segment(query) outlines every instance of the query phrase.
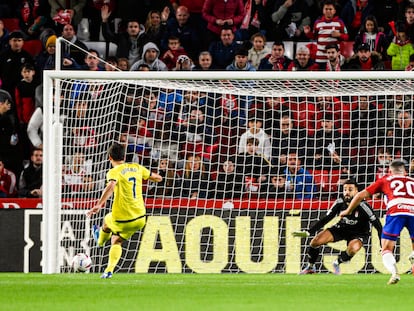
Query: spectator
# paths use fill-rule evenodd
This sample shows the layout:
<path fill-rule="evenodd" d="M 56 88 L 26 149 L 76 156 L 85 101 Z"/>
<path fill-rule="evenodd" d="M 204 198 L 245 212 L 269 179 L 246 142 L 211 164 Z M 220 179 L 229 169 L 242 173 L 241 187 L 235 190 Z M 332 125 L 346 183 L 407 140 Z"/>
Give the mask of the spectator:
<path fill-rule="evenodd" d="M 25 0 L 21 2 L 18 10 L 19 26 L 22 31 L 31 39 L 37 39 L 44 28 L 52 26 L 52 21 L 50 18 L 50 7 L 48 1 L 44 0 L 40 0 L 36 1 L 32 0 Z"/>
<path fill-rule="evenodd" d="M 173 10 L 170 0 L 148 0 L 144 1 L 128 0 L 123 0 L 121 1 L 116 1 L 117 8 L 116 12 L 118 17 L 122 18 L 123 21 L 136 20 L 140 22 L 140 23 L 144 23 L 150 11 L 169 12 Z"/>
<path fill-rule="evenodd" d="M 17 115 L 19 122 L 19 126 L 18 135 L 22 146 L 23 158 L 28 160 L 30 156 L 30 141 L 28 137 L 27 130 L 28 124 L 35 110 L 35 95 L 36 89 L 39 84 L 37 80 L 34 79 L 35 74 L 35 70 L 33 64 L 24 64 L 21 69 L 21 75 L 23 79 L 17 84 L 15 91 L 16 107 Z"/>
<path fill-rule="evenodd" d="M 390 151 L 387 149 L 381 147 L 377 149 L 375 167 L 374 169 L 375 177 L 376 178 L 369 182 L 371 183 L 389 174 L 390 173 L 389 168 L 389 166 L 393 160 L 393 158 Z M 411 169 L 411 163 L 413 163 L 413 161 L 410 162 L 410 167 Z M 412 170 L 410 169 L 410 173 Z"/>
<path fill-rule="evenodd" d="M 184 198 L 196 199 L 201 198 L 207 198 L 207 192 L 209 185 L 209 174 L 200 156 L 192 154 L 188 154 L 186 158 L 183 175 L 175 188 L 175 196 L 180 196 Z"/>
<path fill-rule="evenodd" d="M 373 1 L 369 0 L 347 0 L 345 4 L 341 10 L 341 18 L 344 22 L 348 31 L 350 40 L 354 40 L 355 37 L 361 27 L 368 16 L 374 13 L 374 5 Z"/>
<path fill-rule="evenodd" d="M 351 129 L 350 152 L 350 172 L 360 184 L 366 185 L 374 181 L 374 173 L 375 153 L 377 146 L 384 145 L 385 127 L 385 119 L 384 114 L 374 102 L 367 96 L 358 96 L 357 106 L 351 111 Z"/>
<path fill-rule="evenodd" d="M 264 98 L 264 102 L 261 107 L 257 102 L 250 108 L 251 110 L 256 109 L 261 112 L 263 112 L 264 118 L 264 124 L 263 128 L 271 137 L 275 137 L 279 130 L 281 118 L 282 115 L 289 115 L 289 107 L 285 103 L 283 98 L 278 96 L 272 97 L 269 96 Z"/>
<path fill-rule="evenodd" d="M 405 71 L 413 71 L 414 69 L 414 54 L 412 54 L 411 56 L 410 54 L 409 63 L 405 68 Z"/>
<path fill-rule="evenodd" d="M 27 134 L 31 143 L 31 145 L 35 147 L 35 148 L 42 149 L 43 147 L 43 142 L 42 138 L 43 134 L 43 107 L 37 107 L 31 117 L 28 124 L 27 129 Z"/>
<path fill-rule="evenodd" d="M 227 27 L 223 27 L 220 32 L 220 40 L 211 43 L 209 47 L 209 51 L 212 56 L 213 60 L 213 66 L 219 69 L 225 69 L 234 59 L 236 49 L 240 46 L 235 40 L 234 32 L 231 28 Z"/>
<path fill-rule="evenodd" d="M 0 53 L 8 47 L 9 34 L 9 30 L 4 27 L 4 23 L 0 18 Z"/>
<path fill-rule="evenodd" d="M 65 154 L 70 154 L 76 151 L 82 152 L 82 154 L 88 154 L 89 150 L 93 150 L 96 146 L 97 143 L 95 133 L 96 128 L 95 123 L 92 117 L 93 110 L 92 107 L 93 103 L 92 96 L 89 92 L 85 92 L 85 93 L 74 95 L 75 97 L 73 105 L 69 112 L 69 116 L 65 118 L 63 140 L 64 138 L 64 146 L 66 146 Z"/>
<path fill-rule="evenodd" d="M 183 55 L 187 55 L 187 52 L 181 45 L 179 37 L 171 36 L 168 38 L 168 48 L 166 52 L 162 55 L 161 60 L 165 63 L 169 70 L 171 70 L 176 67 L 177 59 L 178 61 L 179 56 Z"/>
<path fill-rule="evenodd" d="M 172 197 L 174 189 L 174 184 L 177 182 L 178 178 L 173 162 L 165 155 L 161 155 L 160 159 L 156 163 L 156 167 L 154 171 L 163 177 L 162 182 L 154 184 L 150 183 L 149 188 L 148 195 L 161 198 L 168 197 Z"/>
<path fill-rule="evenodd" d="M 37 80 L 34 79 L 35 73 L 36 73 L 33 65 L 28 63 L 21 66 L 21 75 L 22 79 L 17 85 L 15 91 L 16 106 L 17 116 L 20 124 L 25 125 L 25 132 L 28 123 L 35 109 L 35 93 L 36 89 L 39 84 Z"/>
<path fill-rule="evenodd" d="M 105 59 L 104 67 L 105 71 L 120 71 L 120 70 L 117 65 L 118 63 L 118 58 L 117 60 L 116 56 L 110 56 Z"/>
<path fill-rule="evenodd" d="M 279 41 L 275 41 L 273 44 L 272 48 L 271 53 L 265 56 L 261 61 L 259 65 L 259 70 L 286 71 L 292 61 L 290 58 L 284 55 L 285 51 L 284 47 L 284 43 Z"/>
<path fill-rule="evenodd" d="M 113 12 L 116 7 L 116 0 L 88 0 L 83 11 L 83 16 L 84 18 L 79 25 L 78 31 L 83 40 L 88 41 L 100 41 L 101 25 L 102 27 L 101 10 L 104 5 L 109 6 L 109 11 Z M 87 19 L 86 25 L 82 23 Z"/>
<path fill-rule="evenodd" d="M 55 64 L 56 42 L 56 35 L 52 35 L 46 40 L 45 45 L 45 50 L 40 53 L 35 59 L 35 64 L 41 78 L 43 78 L 43 70 L 54 70 L 55 68 Z"/>
<path fill-rule="evenodd" d="M 393 158 L 402 158 L 409 163 L 413 154 L 412 149 L 414 142 L 414 131 L 412 115 L 411 111 L 400 111 L 397 116 L 397 121 L 393 128 L 387 133 L 386 142 L 386 146 L 390 146 L 392 152 Z"/>
<path fill-rule="evenodd" d="M 285 167 L 287 164 L 287 158 L 289 153 L 293 150 L 297 150 L 304 149 L 306 140 L 305 137 L 306 136 L 305 132 L 300 130 L 295 127 L 292 118 L 287 114 L 285 114 L 280 117 L 279 127 L 274 133 L 272 141 L 272 159 L 273 159 L 272 163 L 278 167 Z"/>
<path fill-rule="evenodd" d="M 413 42 L 414 38 L 414 3 L 411 3 L 411 2 L 406 5 L 405 10 L 404 16 L 405 16 L 404 24 L 405 32 L 407 36 L 407 38 Z M 394 32 L 394 37 L 396 34 L 396 32 Z"/>
<path fill-rule="evenodd" d="M 362 43 L 358 48 L 357 54 L 349 58 L 342 67 L 342 70 L 357 70 L 364 71 L 377 70 L 381 70 L 379 71 L 386 70 L 380 54 L 374 51 L 372 52 L 370 51 L 370 47 L 367 43 Z"/>
<path fill-rule="evenodd" d="M 302 46 L 297 49 L 295 58 L 289 65 L 287 70 L 290 71 L 318 71 L 319 69 L 319 65 L 315 63 L 315 61 L 311 58 L 310 54 L 310 50 L 305 46 Z"/>
<path fill-rule="evenodd" d="M 148 41 L 154 43 L 160 47 L 161 45 L 161 41 L 164 35 L 166 25 L 170 12 L 167 6 L 162 12 L 154 10 L 151 10 L 148 14 L 145 24 L 145 30 L 147 37 Z"/>
<path fill-rule="evenodd" d="M 81 68 L 81 70 L 98 71 L 104 71 L 104 68 L 100 66 L 100 62 L 99 55 L 98 51 L 93 49 L 88 49 L 88 53 L 85 56 L 85 61 L 84 59 L 85 65 L 84 64 Z"/>
<path fill-rule="evenodd" d="M 389 44 L 388 40 L 386 36 L 383 32 L 379 31 L 378 24 L 376 18 L 372 15 L 368 15 L 365 19 L 363 24 L 359 32 L 355 37 L 354 46 L 354 52 L 356 53 L 359 46 L 363 43 L 368 44 L 371 52 L 375 51 L 381 54 L 383 62 L 388 59 L 387 50 Z"/>
<path fill-rule="evenodd" d="M 247 141 L 249 138 L 253 138 L 257 139 L 258 143 L 257 148 L 257 154 L 263 156 L 267 161 L 271 161 L 271 140 L 269 135 L 265 133 L 262 127 L 263 123 L 263 116 L 260 114 L 256 115 L 255 113 L 250 113 L 248 120 L 248 130 L 241 135 L 238 145 L 238 155 L 246 152 Z"/>
<path fill-rule="evenodd" d="M 61 35 L 62 38 L 72 43 L 72 44 L 63 41 L 61 45 L 62 54 L 67 58 L 75 60 L 76 63 L 81 66 L 85 64 L 85 53 L 88 49 L 86 45 L 82 41 L 77 38 L 73 24 L 66 24 L 63 28 Z"/>
<path fill-rule="evenodd" d="M 193 61 L 186 55 L 180 55 L 177 60 L 173 69 L 175 71 L 189 71 L 193 70 L 194 66 Z"/>
<path fill-rule="evenodd" d="M 248 54 L 248 59 L 251 64 L 257 69 L 259 68 L 260 62 L 263 58 L 271 52 L 270 48 L 266 46 L 266 37 L 261 33 L 257 33 L 252 35 L 251 40 L 253 46 L 249 49 Z"/>
<path fill-rule="evenodd" d="M 17 132 L 18 130 L 18 122 L 17 118 L 15 114 L 11 112 L 12 100 L 10 94 L 6 91 L 0 89 L 0 156 L 3 160 L 5 165 L 12 171 L 19 175 L 22 168 L 22 155 L 20 149 Z"/>
<path fill-rule="evenodd" d="M 169 19 L 167 23 L 161 44 L 161 49 L 164 51 L 170 49 L 169 44 L 169 37 L 175 37 L 179 39 L 181 45 L 188 55 L 193 59 L 197 57 L 200 50 L 201 45 L 200 38 L 198 26 L 193 22 L 191 18 L 187 7 L 183 6 L 179 6 L 176 11 L 175 16 Z"/>
<path fill-rule="evenodd" d="M 345 62 L 345 58 L 340 54 L 338 45 L 336 44 L 331 44 L 326 46 L 327 61 L 326 66 L 326 71 L 341 71 L 341 68 Z"/>
<path fill-rule="evenodd" d="M 149 65 L 145 63 L 141 63 L 143 64 L 139 64 L 137 70 L 138 71 L 151 71 L 151 69 Z"/>
<path fill-rule="evenodd" d="M 274 41 L 303 41 L 308 40 L 304 34 L 304 27 L 307 26 L 309 27 L 311 23 L 311 19 L 310 15 L 311 11 L 310 1 L 300 0 L 276 0 L 274 3 L 273 8 L 270 8 L 270 13 L 272 24 L 270 27 L 271 31 L 268 32 L 269 38 Z"/>
<path fill-rule="evenodd" d="M 401 94 L 394 94 L 396 95 L 391 95 L 387 97 L 385 108 L 384 110 L 386 114 L 386 119 L 388 128 L 389 127 L 393 127 L 397 122 L 398 118 L 398 113 L 404 111 L 409 111 L 413 108 L 411 105 L 411 101 L 403 95 Z"/>
<path fill-rule="evenodd" d="M 160 52 L 158 48 L 154 43 L 150 42 L 149 42 L 143 46 L 143 55 L 142 59 L 134 63 L 131 67 L 130 71 L 137 71 L 140 65 L 143 64 L 147 64 L 150 68 L 151 71 L 167 71 L 168 69 L 164 62 L 163 62 L 158 58 L 160 54 Z"/>
<path fill-rule="evenodd" d="M 222 32 L 220 31 L 224 28 L 231 28 L 233 35 L 239 27 L 245 16 L 245 12 L 243 2 L 242 0 L 229 0 L 225 1 L 219 0 L 206 0 L 203 7 L 202 12 L 203 17 L 207 22 L 208 40 L 207 40 L 210 44 L 214 41 L 218 41 L 222 36 Z"/>
<path fill-rule="evenodd" d="M 315 22 L 313 26 L 313 30 L 311 30 L 310 26 L 304 26 L 304 32 L 308 39 L 316 39 L 317 43 L 317 51 L 315 60 L 319 65 L 321 69 L 325 69 L 325 67 L 327 60 L 326 50 L 326 46 L 330 44 L 338 44 L 342 41 L 347 41 L 349 38 L 346 27 L 344 23 L 336 14 L 336 8 L 335 6 L 336 2 L 332 0 L 325 0 L 323 3 L 323 13 L 322 17 L 318 18 Z"/>
<path fill-rule="evenodd" d="M 0 53 L 0 78 L 2 82 L 2 88 L 8 92 L 14 95 L 14 91 L 16 86 L 21 79 L 21 68 L 22 64 L 28 63 L 33 64 L 34 62 L 32 57 L 27 51 L 23 50 L 24 42 L 24 34 L 20 31 L 15 31 L 9 34 L 9 47 L 5 50 Z M 14 107 L 12 107 L 12 112 L 16 111 Z"/>
<path fill-rule="evenodd" d="M 179 140 L 181 144 L 181 148 L 182 154 L 194 153 L 201 154 L 205 151 L 207 147 L 212 145 L 214 140 L 213 134 L 213 130 L 212 126 L 207 123 L 204 112 L 200 107 L 195 106 L 191 107 L 190 114 L 188 120 L 185 120 L 178 125 Z"/>
<path fill-rule="evenodd" d="M 16 188 L 16 176 L 12 171 L 5 168 L 5 161 L 0 156 L 0 198 L 8 198 L 15 197 L 17 191 Z"/>
<path fill-rule="evenodd" d="M 152 135 L 151 131 L 148 130 L 147 125 L 147 120 L 142 116 L 134 117 L 130 124 L 132 124 L 127 133 L 127 140 L 128 144 L 127 151 L 137 154 L 140 160 L 139 162 L 146 166 L 150 164 L 148 163 L 150 154 L 152 147 L 153 142 Z"/>
<path fill-rule="evenodd" d="M 270 22 L 269 18 L 266 11 L 265 6 L 267 0 L 246 0 L 245 3 L 244 12 L 245 15 L 242 21 L 240 26 L 236 32 L 236 39 L 239 41 L 245 41 L 250 39 L 253 34 L 258 33 L 266 34 L 266 30 Z"/>
<path fill-rule="evenodd" d="M 118 57 L 117 67 L 122 71 L 129 71 L 130 69 L 130 67 L 129 62 L 127 58 L 121 58 L 123 57 L 119 58 Z"/>
<path fill-rule="evenodd" d="M 194 68 L 193 70 L 199 71 L 204 70 L 214 70 L 213 62 L 211 53 L 208 51 L 201 51 L 198 58 L 198 63 Z"/>
<path fill-rule="evenodd" d="M 312 176 L 301 164 L 302 162 L 297 153 L 298 152 L 291 151 L 288 156 L 287 161 L 287 166 L 284 170 L 284 175 L 286 178 L 286 188 L 288 192 L 292 192 L 295 199 L 312 199 L 317 189 L 316 185 L 314 185 Z"/>
<path fill-rule="evenodd" d="M 248 50 L 242 47 L 239 47 L 235 52 L 235 57 L 234 62 L 233 62 L 225 68 L 227 69 L 225 70 L 232 71 L 256 71 L 256 69 L 248 60 Z"/>
<path fill-rule="evenodd" d="M 236 181 L 235 168 L 234 159 L 229 159 L 221 163 L 219 171 L 215 180 L 211 182 L 209 190 L 209 199 L 232 199 L 235 197 L 240 197 L 240 183 Z"/>
<path fill-rule="evenodd" d="M 313 139 L 309 139 L 307 161 L 308 166 L 314 169 L 331 171 L 339 169 L 347 164 L 347 154 L 346 150 L 347 146 L 346 139 L 344 139 L 338 130 L 334 128 L 334 118 L 332 113 L 327 112 L 323 115 L 321 123 L 321 129 L 317 130 Z"/>
<path fill-rule="evenodd" d="M 292 192 L 287 191 L 287 187 L 286 176 L 283 172 L 283 170 L 272 169 L 270 173 L 269 182 L 262 185 L 261 192 L 261 197 L 265 199 L 292 199 Z"/>
<path fill-rule="evenodd" d="M 127 58 L 130 65 L 134 64 L 137 61 L 144 57 L 143 49 L 145 44 L 149 42 L 144 26 L 140 24 L 138 20 L 129 20 L 127 26 L 126 32 L 122 32 L 116 34 L 112 32 L 109 25 L 108 20 L 112 12 L 109 11 L 109 6 L 105 5 L 101 8 L 102 26 L 102 33 L 105 39 L 105 40 L 113 42 L 117 45 L 117 49 L 116 56 L 119 58 Z"/>
<path fill-rule="evenodd" d="M 78 25 L 83 17 L 83 9 L 86 3 L 86 0 L 71 0 L 67 1 L 57 0 L 48 0 L 50 7 L 51 7 L 50 12 L 51 19 L 56 21 L 56 17 L 63 12 L 69 14 L 69 19 L 61 22 L 57 21 L 55 24 L 57 25 L 57 29 L 61 28 L 66 22 L 73 25 Z"/>
<path fill-rule="evenodd" d="M 65 162 L 63 166 L 63 181 L 62 185 L 65 193 L 69 193 L 73 196 L 76 196 L 76 194 L 85 190 L 83 188 L 87 186 L 89 182 L 85 177 L 87 176 L 91 176 L 92 172 L 92 166 L 93 162 L 91 159 L 87 159 L 85 154 L 80 151 L 73 151 L 71 155 L 65 158 Z"/>
<path fill-rule="evenodd" d="M 407 36 L 403 28 L 397 28 L 397 33 L 395 37 L 388 47 L 387 52 L 388 55 L 391 56 L 391 66 L 392 70 L 404 70 L 408 66 L 410 57 L 414 52 L 414 48 L 411 42 Z"/>
<path fill-rule="evenodd" d="M 169 0 L 172 4 L 174 10 L 178 10 L 177 9 L 179 5 L 187 7 L 192 19 L 193 23 L 198 26 L 200 31 L 199 33 L 200 37 L 201 49 L 208 49 L 208 43 L 206 38 L 207 22 L 202 16 L 202 11 L 205 1 L 206 0 Z"/>
<path fill-rule="evenodd" d="M 190 113 L 193 107 L 194 108 L 195 108 L 199 106 L 199 98 L 198 93 L 199 92 L 195 91 L 186 90 L 184 93 L 182 103 L 174 105 L 174 111 L 173 118 L 175 126 L 178 128 L 183 124 L 188 124 L 188 123 L 190 119 Z"/>
<path fill-rule="evenodd" d="M 240 142 L 242 142 L 246 144 L 239 149 L 240 151 L 236 157 L 236 182 L 243 184 L 235 186 L 240 188 L 243 197 L 255 197 L 259 196 L 262 185 L 267 183 L 269 174 L 271 167 L 270 162 L 263 156 L 257 152 L 259 147 L 259 139 L 254 137 L 250 137 Z"/>
<path fill-rule="evenodd" d="M 75 43 L 73 44 L 79 44 L 79 48 L 75 46 L 72 48 L 71 44 L 63 41 L 61 47 L 62 51 L 61 56 L 61 69 L 66 69 L 73 70 L 78 69 L 82 66 L 85 65 L 84 58 L 85 53 L 87 53 L 87 47 L 80 41 L 76 38 L 71 38 L 74 40 L 67 40 Z M 43 66 L 44 66 L 44 69 L 55 69 L 56 37 L 54 33 L 51 29 L 47 29 L 41 33 L 41 40 L 45 50 L 37 56 L 36 60 L 37 70 Z M 64 29 L 70 29 L 72 26 L 65 25 Z M 68 34 L 71 30 L 65 31 L 63 31 Z M 81 50 L 83 46 L 86 50 Z M 40 71 L 41 76 L 44 74 Z M 74 57 L 70 56 L 73 55 Z"/>
<path fill-rule="evenodd" d="M 19 179 L 18 194 L 19 197 L 28 198 L 38 198 L 42 196 L 42 171 L 43 157 L 43 153 L 42 149 L 35 148 L 32 151 L 30 159 L 30 164 L 22 172 Z"/>

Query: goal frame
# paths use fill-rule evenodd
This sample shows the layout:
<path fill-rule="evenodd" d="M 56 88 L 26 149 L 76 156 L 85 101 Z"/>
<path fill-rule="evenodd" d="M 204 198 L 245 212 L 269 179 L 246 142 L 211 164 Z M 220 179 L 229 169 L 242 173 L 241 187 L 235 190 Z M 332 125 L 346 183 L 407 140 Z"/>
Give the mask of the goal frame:
<path fill-rule="evenodd" d="M 44 101 L 43 137 L 44 141 L 43 190 L 43 224 L 42 237 L 43 245 L 42 274 L 60 273 L 58 260 L 61 208 L 61 191 L 60 187 L 62 178 L 62 138 L 63 128 L 58 115 L 53 113 L 53 105 L 49 104 L 54 101 L 58 103 L 60 99 L 58 95 L 59 91 L 53 93 L 54 79 L 75 79 L 137 80 L 265 80 L 382 80 L 399 80 L 403 79 L 414 80 L 414 72 L 390 71 L 375 71 L 311 72 L 269 72 L 265 71 L 249 72 L 227 71 L 196 71 L 178 72 L 174 71 L 166 72 L 119 72 L 115 71 L 109 72 L 101 71 L 97 72 L 85 71 L 76 71 L 46 70 L 44 74 L 43 83 Z M 388 95 L 396 94 L 396 90 L 390 89 Z"/>

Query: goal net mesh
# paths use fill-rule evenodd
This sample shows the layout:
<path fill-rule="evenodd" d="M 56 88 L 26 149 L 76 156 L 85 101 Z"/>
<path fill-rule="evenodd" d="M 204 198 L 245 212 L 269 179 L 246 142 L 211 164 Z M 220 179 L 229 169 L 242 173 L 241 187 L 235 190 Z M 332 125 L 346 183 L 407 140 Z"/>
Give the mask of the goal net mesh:
<path fill-rule="evenodd" d="M 106 183 L 105 178 L 110 165 L 107 154 L 108 147 L 115 141 L 126 146 L 126 160 L 139 163 L 164 177 L 162 183 L 143 182 L 143 193 L 147 209 L 147 223 L 145 228 L 123 244 L 123 254 L 115 272 L 223 273 L 261 273 L 274 272 L 298 273 L 306 260 L 306 251 L 311 238 L 301 239 L 292 237 L 291 232 L 308 228 L 326 214 L 327 210 L 341 194 L 343 181 L 354 178 L 362 188 L 387 173 L 387 165 L 391 159 L 402 158 L 411 163 L 413 149 L 412 114 L 414 89 L 411 80 L 397 79 L 343 80 L 339 79 L 275 80 L 132 80 L 84 79 L 80 78 L 54 79 L 54 115 L 58 114 L 63 126 L 61 175 L 56 177 L 56 182 L 61 185 L 61 192 L 59 268 L 61 272 L 70 272 L 70 259 L 78 252 L 90 253 L 94 264 L 91 272 L 101 272 L 107 263 L 109 246 L 98 248 L 92 238 L 91 228 L 93 224 L 101 225 L 105 214 L 110 211 L 111 202 L 97 215 L 88 220 L 84 214 L 98 199 Z M 374 228 L 372 235 L 362 251 L 354 257 L 351 264 L 343 267 L 343 273 L 383 271 L 377 234 Z M 343 241 L 322 246 L 316 269 L 322 272 L 332 271 L 332 262 L 345 246 Z M 385 215 L 379 196 L 371 204 L 380 218 Z M 398 245 L 397 252 L 401 258 L 400 265 L 410 267 L 402 248 Z M 53 153 L 59 148 L 59 144 L 51 147 Z"/>

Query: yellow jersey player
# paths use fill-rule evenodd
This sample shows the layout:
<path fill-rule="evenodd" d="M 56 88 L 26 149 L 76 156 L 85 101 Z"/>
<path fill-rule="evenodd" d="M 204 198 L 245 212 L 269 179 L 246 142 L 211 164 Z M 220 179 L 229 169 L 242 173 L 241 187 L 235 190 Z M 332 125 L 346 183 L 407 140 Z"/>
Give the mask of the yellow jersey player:
<path fill-rule="evenodd" d="M 134 163 L 125 163 L 125 150 L 122 145 L 115 143 L 108 150 L 108 154 L 112 167 L 107 174 L 107 185 L 96 205 L 87 212 L 87 216 L 90 217 L 98 212 L 102 209 L 109 198 L 114 194 L 113 204 L 110 212 L 104 218 L 103 224 L 101 228 L 96 225 L 93 226 L 93 235 L 98 245 L 102 247 L 111 238 L 111 246 L 109 252 L 109 259 L 108 264 L 101 278 L 111 278 L 115 267 L 119 261 L 122 254 L 122 242 L 129 239 L 136 231 L 140 230 L 144 227 L 146 220 L 146 213 L 142 191 L 142 180 L 150 180 L 154 182 L 161 182 L 163 177 L 156 173 L 150 171 L 141 165 Z"/>

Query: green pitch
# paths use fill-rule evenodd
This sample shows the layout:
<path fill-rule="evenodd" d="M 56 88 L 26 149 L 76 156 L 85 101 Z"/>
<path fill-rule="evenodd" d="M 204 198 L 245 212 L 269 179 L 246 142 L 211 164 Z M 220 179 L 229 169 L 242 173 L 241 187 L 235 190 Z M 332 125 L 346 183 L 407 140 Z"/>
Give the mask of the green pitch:
<path fill-rule="evenodd" d="M 27 310 L 45 311 L 50 310 L 121 311 L 138 310 L 178 310 L 182 311 L 217 310 L 248 310 L 263 311 L 270 310 L 303 311 L 316 310 L 379 311 L 386 310 L 393 311 L 414 309 L 414 276 L 402 274 L 400 283 L 392 286 L 386 285 L 389 276 L 380 274 L 368 275 L 344 275 L 338 276 L 330 274 L 306 275 L 267 274 L 261 275 L 234 274 L 230 275 L 220 274 L 211 275 L 193 274 L 115 274 L 112 279 L 104 280 L 100 279 L 98 274 L 72 274 L 52 275 L 12 273 L 0 273 L 0 310 L 5 311 L 14 310 L 18 311 Z"/>

